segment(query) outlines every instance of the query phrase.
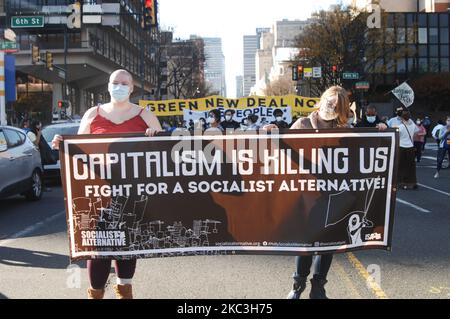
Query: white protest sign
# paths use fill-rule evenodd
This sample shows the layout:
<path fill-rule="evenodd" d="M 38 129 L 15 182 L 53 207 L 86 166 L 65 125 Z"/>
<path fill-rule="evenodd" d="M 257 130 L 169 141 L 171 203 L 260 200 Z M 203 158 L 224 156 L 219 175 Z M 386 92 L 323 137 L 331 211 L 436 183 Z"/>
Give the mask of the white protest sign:
<path fill-rule="evenodd" d="M 235 112 L 232 119 L 240 123 L 243 119 L 248 117 L 249 115 L 254 114 L 258 116 L 258 124 L 262 124 L 269 123 L 276 120 L 273 112 L 277 109 L 283 110 L 283 120 L 289 124 L 292 122 L 292 115 L 291 108 L 289 105 L 288 107 L 278 108 L 262 107 L 258 107 L 242 109 L 234 109 Z M 207 119 L 209 111 L 194 111 L 183 109 L 183 119 L 187 124 L 191 119 L 195 123 L 201 118 Z M 222 116 L 222 120 L 224 120 L 224 113 L 229 109 L 218 108 L 221 112 Z"/>
<path fill-rule="evenodd" d="M 411 106 L 414 102 L 414 92 L 412 88 L 405 82 L 391 91 L 402 103 L 405 107 L 407 107 Z"/>

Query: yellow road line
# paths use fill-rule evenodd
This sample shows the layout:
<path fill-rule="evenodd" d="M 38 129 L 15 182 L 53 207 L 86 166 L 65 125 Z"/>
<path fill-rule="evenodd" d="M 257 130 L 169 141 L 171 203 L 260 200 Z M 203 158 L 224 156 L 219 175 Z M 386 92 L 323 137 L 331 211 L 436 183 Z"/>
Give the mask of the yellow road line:
<path fill-rule="evenodd" d="M 360 275 L 364 278 L 366 282 L 370 287 L 372 291 L 378 299 L 388 299 L 388 298 L 386 294 L 377 283 L 373 280 L 371 276 L 363 265 L 356 257 L 353 253 L 349 252 L 347 256 L 352 265 L 358 270 Z"/>
<path fill-rule="evenodd" d="M 362 299 L 362 297 L 359 293 L 352 281 L 349 277 L 340 263 L 336 260 L 333 263 L 333 267 L 335 267 L 338 272 L 339 272 L 341 276 L 340 276 L 343 280 L 345 284 L 350 291 L 352 296 L 352 298 L 358 299 Z"/>

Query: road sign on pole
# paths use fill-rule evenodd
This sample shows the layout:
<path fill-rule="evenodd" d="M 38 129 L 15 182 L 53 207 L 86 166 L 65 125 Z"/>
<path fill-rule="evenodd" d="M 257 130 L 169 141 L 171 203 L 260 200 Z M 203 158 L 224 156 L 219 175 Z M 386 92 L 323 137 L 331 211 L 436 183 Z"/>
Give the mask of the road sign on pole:
<path fill-rule="evenodd" d="M 360 78 L 359 73 L 353 72 L 344 72 L 343 75 L 343 79 L 346 80 L 358 80 Z"/>
<path fill-rule="evenodd" d="M 0 42 L 0 49 L 1 51 L 10 52 L 16 52 L 17 50 L 17 44 L 16 42 L 6 41 L 4 42 Z"/>
<path fill-rule="evenodd" d="M 313 77 L 313 68 L 304 68 L 304 77 L 307 78 Z"/>
<path fill-rule="evenodd" d="M 321 78 L 322 76 L 322 68 L 320 67 L 313 67 L 313 78 Z"/>
<path fill-rule="evenodd" d="M 32 28 L 39 27 L 44 27 L 44 16 L 15 16 L 11 17 L 11 27 L 14 28 L 27 28 L 34 27 Z"/>
<path fill-rule="evenodd" d="M 368 90 L 370 87 L 370 83 L 366 81 L 360 81 L 362 82 L 357 82 L 355 85 L 355 89 L 362 90 Z"/>

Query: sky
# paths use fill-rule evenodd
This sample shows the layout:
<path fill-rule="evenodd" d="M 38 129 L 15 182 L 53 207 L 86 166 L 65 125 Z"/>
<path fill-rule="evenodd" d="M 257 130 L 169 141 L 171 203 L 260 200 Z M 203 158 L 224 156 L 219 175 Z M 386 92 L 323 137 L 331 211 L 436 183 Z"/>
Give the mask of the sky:
<path fill-rule="evenodd" d="M 256 35 L 256 28 L 263 27 L 271 27 L 277 21 L 284 19 L 295 20 L 304 20 L 310 17 L 313 12 L 323 8 L 327 9 L 331 5 L 341 1 L 335 0 L 159 0 L 159 19 L 162 30 L 173 29 L 174 38 L 188 39 L 190 35 L 197 35 L 203 37 L 222 37 L 222 45 L 225 58 L 227 97 L 235 97 L 236 91 L 236 75 L 243 75 L 243 35 Z"/>

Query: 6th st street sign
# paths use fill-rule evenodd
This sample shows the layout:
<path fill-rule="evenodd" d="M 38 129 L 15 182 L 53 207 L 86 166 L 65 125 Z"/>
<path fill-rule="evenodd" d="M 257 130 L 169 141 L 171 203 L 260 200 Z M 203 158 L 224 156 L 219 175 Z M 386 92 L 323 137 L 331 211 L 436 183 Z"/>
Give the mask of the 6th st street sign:
<path fill-rule="evenodd" d="M 44 27 L 44 16 L 15 16 L 11 17 L 11 27 L 14 28 L 18 28 L 39 27 Z"/>

